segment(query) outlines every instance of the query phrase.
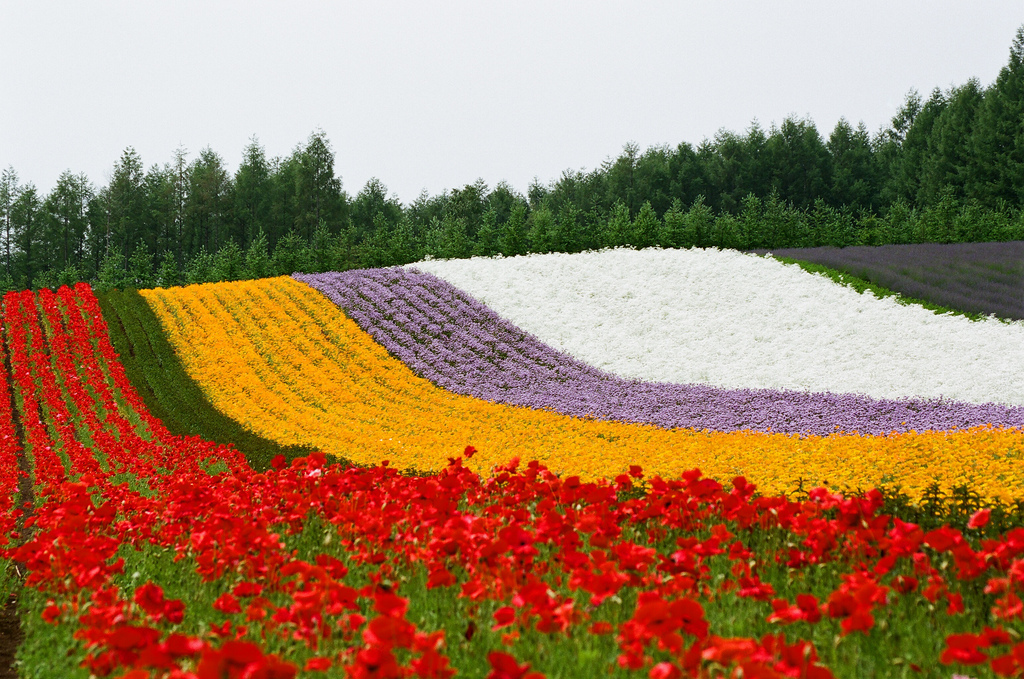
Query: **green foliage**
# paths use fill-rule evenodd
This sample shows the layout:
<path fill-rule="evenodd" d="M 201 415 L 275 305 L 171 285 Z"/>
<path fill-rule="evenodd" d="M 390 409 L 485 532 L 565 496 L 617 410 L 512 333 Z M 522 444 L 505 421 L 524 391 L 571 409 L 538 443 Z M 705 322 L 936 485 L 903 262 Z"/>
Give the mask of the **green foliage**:
<path fill-rule="evenodd" d="M 251 241 L 245 253 L 245 257 L 244 268 L 245 272 L 244 277 L 248 279 L 256 279 L 270 277 L 272 270 L 272 261 L 269 252 L 267 237 L 261 229 L 256 237 Z"/>
<path fill-rule="evenodd" d="M 632 225 L 629 244 L 639 248 L 651 247 L 656 244 L 658 232 L 663 228 L 661 222 L 649 201 L 645 201 L 641 207 Z"/>
<path fill-rule="evenodd" d="M 497 212 L 492 206 L 483 215 L 482 222 L 477 234 L 477 240 L 474 250 L 474 255 L 485 256 L 492 256 L 499 253 L 500 249 L 499 240 L 499 232 L 497 222 Z"/>
<path fill-rule="evenodd" d="M 568 170 L 547 185 L 535 179 L 522 196 L 502 181 L 492 190 L 481 180 L 403 205 L 378 178 L 371 178 L 353 199 L 344 192 L 329 139 L 318 129 L 284 158 L 269 158 L 254 137 L 245 148 L 237 172 L 230 173 L 220 155 L 206 147 L 193 158 L 179 148 L 170 163 L 145 170 L 141 155 L 129 146 L 114 165 L 108 185 L 97 189 L 84 176 L 64 172 L 48 196 L 19 181 L 13 167 L 0 176 L 0 267 L 18 288 L 56 284 L 74 275 L 106 287 L 138 286 L 173 280 L 195 282 L 308 271 L 403 264 L 428 256 L 448 258 L 552 252 L 575 252 L 606 247 L 712 247 L 750 249 L 899 243 L 1024 240 L 1024 26 L 1010 46 L 1008 61 L 992 85 L 984 86 L 976 79 L 922 96 L 911 90 L 888 124 L 875 135 L 841 117 L 826 140 L 810 119 L 789 116 L 766 129 L 755 121 L 742 133 L 724 130 L 695 147 L 687 143 L 643 149 L 633 142 L 591 171 Z M 179 271 L 156 272 L 151 265 L 165 263 L 170 252 Z M 140 242 L 152 257 L 148 274 L 141 259 Z"/>
<path fill-rule="evenodd" d="M 157 270 L 155 284 L 160 287 L 173 287 L 181 284 L 181 277 L 174 255 L 170 252 L 166 252 L 163 257 L 160 265 Z"/>
<path fill-rule="evenodd" d="M 186 284 L 193 284 L 207 282 L 213 280 L 215 270 L 214 267 L 214 257 L 206 251 L 205 247 L 201 247 L 200 249 L 186 265 L 184 272 L 184 279 Z M 130 287 L 132 286 L 120 285 L 119 287 Z"/>
<path fill-rule="evenodd" d="M 246 277 L 245 254 L 233 239 L 229 239 L 226 244 L 217 251 L 212 258 L 208 281 L 214 282 L 239 280 Z"/>
<path fill-rule="evenodd" d="M 558 235 L 555 231 L 556 226 L 554 217 L 546 207 L 532 212 L 528 221 L 529 225 L 528 238 L 531 252 L 538 253 L 546 253 L 558 249 Z"/>
<path fill-rule="evenodd" d="M 124 287 L 128 286 L 124 257 L 119 251 L 109 251 L 104 257 L 99 270 L 96 288 L 100 289 L 106 289 Z"/>
<path fill-rule="evenodd" d="M 131 287 L 140 288 L 152 287 L 154 283 L 153 266 L 153 257 L 145 243 L 141 238 L 136 245 L 128 262 L 127 269 L 126 284 Z"/>
<path fill-rule="evenodd" d="M 609 247 L 619 247 L 629 245 L 632 238 L 633 223 L 630 217 L 628 208 L 624 202 L 620 201 L 616 203 L 602 229 L 602 245 Z"/>
<path fill-rule="evenodd" d="M 501 254 L 508 256 L 515 256 L 525 254 L 527 250 L 526 215 L 526 205 L 516 205 L 512 208 L 509 218 L 499 230 L 500 234 L 498 244 Z"/>

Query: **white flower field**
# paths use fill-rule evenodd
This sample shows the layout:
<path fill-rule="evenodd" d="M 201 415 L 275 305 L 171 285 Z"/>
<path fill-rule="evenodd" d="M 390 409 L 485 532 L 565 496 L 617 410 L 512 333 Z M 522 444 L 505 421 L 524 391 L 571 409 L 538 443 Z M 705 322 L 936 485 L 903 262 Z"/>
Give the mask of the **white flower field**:
<path fill-rule="evenodd" d="M 728 388 L 767 388 L 861 394 L 878 398 L 939 398 L 960 402 L 1024 405 L 1024 324 L 936 314 L 924 308 L 863 294 L 774 259 L 727 250 L 616 249 L 576 254 L 529 255 L 524 257 L 426 261 L 408 265 L 448 281 L 542 341 L 615 375 L 647 381 L 708 384 Z"/>

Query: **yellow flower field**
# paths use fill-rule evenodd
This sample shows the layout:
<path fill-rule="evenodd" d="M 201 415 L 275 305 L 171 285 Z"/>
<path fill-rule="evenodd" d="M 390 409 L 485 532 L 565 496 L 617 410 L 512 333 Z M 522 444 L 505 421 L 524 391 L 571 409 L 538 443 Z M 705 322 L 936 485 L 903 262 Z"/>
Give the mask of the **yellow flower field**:
<path fill-rule="evenodd" d="M 393 357 L 319 292 L 288 277 L 141 291 L 161 322 L 186 368 L 218 409 L 261 435 L 284 444 L 310 445 L 361 464 L 374 464 L 386 459 L 396 466 L 426 471 L 439 469 L 470 444 L 480 451 L 467 465 L 482 474 L 513 457 L 539 461 L 558 473 L 591 478 L 614 476 L 639 463 L 647 474 L 673 478 L 694 467 L 723 481 L 742 474 L 768 493 L 793 491 L 799 480 L 840 489 L 898 485 L 914 499 L 935 481 L 945 490 L 964 483 L 988 497 L 1007 500 L 1024 496 L 1024 431 L 987 429 L 880 436 L 801 436 L 744 432 L 722 433 L 662 429 L 651 426 L 579 419 L 549 412 L 496 404 L 448 392 L 419 377 Z"/>

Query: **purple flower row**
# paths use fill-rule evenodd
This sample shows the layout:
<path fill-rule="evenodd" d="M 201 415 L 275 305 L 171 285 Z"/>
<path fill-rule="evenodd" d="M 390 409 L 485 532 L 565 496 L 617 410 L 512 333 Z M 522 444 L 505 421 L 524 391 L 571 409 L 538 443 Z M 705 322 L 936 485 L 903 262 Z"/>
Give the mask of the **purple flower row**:
<path fill-rule="evenodd" d="M 571 416 L 650 424 L 666 428 L 688 428 L 722 431 L 747 430 L 826 435 L 837 432 L 856 432 L 867 434 L 964 428 L 981 425 L 1024 427 L 1024 407 L 968 404 L 944 400 L 878 399 L 860 395 L 753 389 L 728 389 L 696 384 L 650 383 L 613 376 L 556 350 L 503 319 L 465 293 L 433 275 L 400 268 L 355 270 L 342 273 L 294 274 L 294 278 L 322 292 L 390 352 L 420 376 L 449 391 L 494 402 L 555 411 Z"/>

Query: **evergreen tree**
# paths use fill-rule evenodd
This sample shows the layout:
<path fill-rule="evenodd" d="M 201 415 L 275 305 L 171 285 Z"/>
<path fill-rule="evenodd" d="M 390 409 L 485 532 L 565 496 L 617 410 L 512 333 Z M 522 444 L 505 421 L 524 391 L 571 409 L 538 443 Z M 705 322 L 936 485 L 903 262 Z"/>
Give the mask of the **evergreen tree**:
<path fill-rule="evenodd" d="M 264 247 L 269 247 L 265 234 L 270 225 L 271 202 L 273 197 L 271 186 L 271 167 L 263 148 L 254 135 L 244 150 L 242 162 L 239 166 L 234 179 L 234 215 L 237 226 L 232 234 L 244 249 L 260 234 L 264 234 Z"/>
<path fill-rule="evenodd" d="M 544 206 L 532 211 L 528 219 L 528 236 L 530 253 L 544 253 L 551 252 L 555 245 L 555 239 L 557 235 L 555 231 L 555 221 L 550 211 Z"/>
<path fill-rule="evenodd" d="M 469 257 L 471 245 L 466 232 L 465 220 L 448 215 L 442 220 L 435 220 L 427 231 L 425 246 L 426 254 L 439 259 L 448 259 Z"/>
<path fill-rule="evenodd" d="M 138 289 L 151 288 L 154 284 L 153 257 L 144 240 L 140 238 L 135 247 L 128 261 L 127 274 L 127 280 L 128 286 Z"/>
<path fill-rule="evenodd" d="M 245 272 L 244 277 L 250 279 L 259 279 L 268 277 L 272 275 L 272 260 L 269 253 L 269 246 L 266 234 L 261 229 L 250 242 L 245 253 Z"/>
<path fill-rule="evenodd" d="M 1017 32 L 1011 48 L 1009 62 L 1000 72 L 994 84 L 986 91 L 977 113 L 976 125 L 970 142 L 974 165 L 968 195 L 993 208 L 1006 204 L 1019 205 L 1024 201 L 1024 25 Z"/>
<path fill-rule="evenodd" d="M 461 220 L 465 223 L 467 237 L 471 240 L 475 240 L 482 221 L 483 216 L 487 208 L 487 199 L 488 187 L 482 178 L 471 184 L 467 184 L 461 189 L 452 190 L 445 205 L 445 214 L 456 220 Z"/>
<path fill-rule="evenodd" d="M 802 211 L 797 210 L 783 202 L 776 192 L 772 192 L 763 203 L 763 209 L 761 217 L 761 244 L 757 246 L 769 249 L 785 247 L 802 247 L 811 242 L 809 228 L 806 220 Z"/>
<path fill-rule="evenodd" d="M 346 205 L 342 190 L 341 180 L 334 174 L 334 153 L 323 130 L 316 130 L 310 136 L 305 147 L 297 152 L 295 203 L 296 208 L 295 223 L 299 235 L 308 241 L 318 225 L 322 222 L 327 224 L 332 233 L 336 233 L 342 228 Z"/>
<path fill-rule="evenodd" d="M 184 264 L 187 251 L 184 242 L 186 231 L 186 210 L 188 203 L 189 179 L 189 164 L 187 160 L 187 151 L 181 146 L 174 151 L 174 159 L 167 169 L 167 176 L 170 184 L 171 196 L 170 200 L 171 208 L 170 232 L 166 236 L 160 250 L 169 250 L 173 252 L 176 263 L 179 268 Z"/>
<path fill-rule="evenodd" d="M 716 217 L 712 225 L 711 234 L 709 240 L 709 245 L 721 248 L 739 248 L 741 240 L 741 226 L 736 217 L 727 212 L 720 212 Z"/>
<path fill-rule="evenodd" d="M 683 239 L 684 243 L 691 243 L 697 247 L 709 247 L 712 243 L 711 239 L 715 223 L 715 216 L 712 210 L 706 203 L 703 195 L 699 195 L 692 203 L 685 216 L 684 235 Z"/>
<path fill-rule="evenodd" d="M 245 277 L 246 269 L 246 263 L 245 254 L 234 239 L 229 239 L 212 257 L 209 280 L 216 282 L 241 280 Z"/>
<path fill-rule="evenodd" d="M 194 284 L 210 282 L 217 280 L 214 275 L 214 257 L 206 250 L 205 246 L 200 246 L 198 250 L 187 262 L 183 272 L 184 282 L 189 285 Z"/>
<path fill-rule="evenodd" d="M 126 260 L 132 247 L 142 235 L 141 226 L 145 220 L 146 204 L 145 176 L 141 157 L 132 147 L 128 147 L 123 153 L 120 160 L 115 164 L 110 183 L 105 194 L 108 216 L 106 231 L 105 250 L 112 247 L 118 249 Z"/>
<path fill-rule="evenodd" d="M 583 216 L 577 206 L 571 202 L 565 202 L 560 210 L 553 231 L 552 246 L 555 251 L 574 253 L 592 248 L 591 239 L 586 232 Z"/>
<path fill-rule="evenodd" d="M 876 163 L 870 137 L 862 122 L 855 130 L 845 119 L 841 118 L 837 123 L 826 145 L 831 161 L 831 182 L 829 202 L 834 206 L 847 205 L 859 210 L 876 210 L 879 206 L 879 192 Z"/>
<path fill-rule="evenodd" d="M 230 237 L 231 207 L 234 202 L 232 181 L 219 155 L 207 146 L 190 165 L 188 171 L 188 192 L 185 205 L 184 239 L 186 243 L 185 253 L 196 253 L 201 247 L 208 253 L 216 252 Z"/>
<path fill-rule="evenodd" d="M 678 197 L 673 202 L 668 211 L 665 212 L 657 238 L 657 244 L 664 248 L 672 248 L 693 247 L 696 243 L 696 239 L 686 232 L 686 214 Z"/>
<path fill-rule="evenodd" d="M 181 284 L 181 277 L 174 253 L 171 251 L 166 251 L 161 258 L 161 262 L 156 272 L 155 283 L 158 287 L 167 288 L 177 286 Z"/>
<path fill-rule="evenodd" d="M 771 190 L 775 190 L 783 200 L 802 208 L 808 208 L 819 197 L 825 196 L 831 183 L 831 157 L 813 122 L 787 117 L 779 128 L 773 129 L 765 145 L 765 154 L 772 170 Z M 752 192 L 759 196 L 766 196 L 771 191 L 762 189 Z"/>
<path fill-rule="evenodd" d="M 329 232 L 325 223 L 321 222 L 314 231 L 310 246 L 310 264 L 314 273 L 320 273 L 339 268 L 336 264 L 337 259 L 334 240 Z"/>
<path fill-rule="evenodd" d="M 389 198 L 387 194 L 387 188 L 378 178 L 371 178 L 352 202 L 350 208 L 351 222 L 354 228 L 357 244 L 381 227 L 389 228 L 398 223 L 402 215 L 402 208 L 400 203 L 395 197 Z"/>
<path fill-rule="evenodd" d="M 912 243 L 913 239 L 915 216 L 906 202 L 901 198 L 890 205 L 882 221 L 885 242 L 899 244 Z"/>
<path fill-rule="evenodd" d="M 527 214 L 527 206 L 523 204 L 516 204 L 511 210 L 509 218 L 501 227 L 499 238 L 499 246 L 501 254 L 508 256 L 516 256 L 525 254 L 527 250 L 527 234 L 526 230 Z"/>
<path fill-rule="evenodd" d="M 110 289 L 115 288 L 122 289 L 132 286 L 128 278 L 125 265 L 126 259 L 119 249 L 112 248 L 107 251 L 99 267 L 97 284 L 100 289 Z"/>
<path fill-rule="evenodd" d="M 308 251 L 306 242 L 294 231 L 288 231 L 278 242 L 273 251 L 273 270 L 276 275 L 289 275 L 296 272 L 307 272 L 310 268 L 308 264 Z"/>
<path fill-rule="evenodd" d="M 639 210 L 641 197 L 637 181 L 637 169 L 640 159 L 640 150 L 638 145 L 632 141 L 625 144 L 622 151 L 616 160 L 612 162 L 607 162 L 602 166 L 606 179 L 606 187 L 607 193 L 604 201 L 604 205 L 613 205 L 620 202 L 625 205 L 629 214 L 634 214 Z"/>
<path fill-rule="evenodd" d="M 399 265 L 418 261 L 423 257 L 424 253 L 420 237 L 412 221 L 407 215 L 403 215 L 389 237 L 388 248 L 392 265 Z"/>
<path fill-rule="evenodd" d="M 43 204 L 43 216 L 46 221 L 46 232 L 44 236 L 48 243 L 48 250 L 50 254 L 48 265 L 55 270 L 64 270 L 68 267 L 81 261 L 83 257 L 85 240 L 89 224 L 87 214 L 89 203 L 93 196 L 93 189 L 84 174 L 74 175 L 66 170 L 59 178 L 55 187 L 47 197 Z"/>
<path fill-rule="evenodd" d="M 331 252 L 330 258 L 332 270 L 343 271 L 363 267 L 364 263 L 361 259 L 360 248 L 357 244 L 357 238 L 355 228 L 350 224 L 345 224 L 332 239 L 330 248 Z"/>
<path fill-rule="evenodd" d="M 13 278 L 20 288 L 32 288 L 36 276 L 48 268 L 44 250 L 45 242 L 43 238 L 43 223 L 41 211 L 41 201 L 34 185 L 30 183 L 22 187 L 11 207 L 11 216 L 15 242 L 13 270 Z"/>
<path fill-rule="evenodd" d="M 620 201 L 615 204 L 602 228 L 602 245 L 606 247 L 617 247 L 630 245 L 633 225 L 630 217 L 628 208 L 624 202 Z"/>
<path fill-rule="evenodd" d="M 742 208 L 738 221 L 739 228 L 736 234 L 737 240 L 732 247 L 743 248 L 753 248 L 764 247 L 762 229 L 762 213 L 763 205 L 761 199 L 751 192 L 742 200 Z"/>
<path fill-rule="evenodd" d="M 157 255 L 167 250 L 173 250 L 176 230 L 176 202 L 173 169 L 167 165 L 162 168 L 153 165 L 146 174 L 144 180 L 144 188 L 146 195 L 146 215 L 142 225 L 141 234 L 151 252 Z"/>
<path fill-rule="evenodd" d="M 983 99 L 983 91 L 977 79 L 972 79 L 965 85 L 951 89 L 945 96 L 946 105 L 936 119 L 929 134 L 927 150 L 921 163 L 921 175 L 918 193 L 918 202 L 923 205 L 935 204 L 946 191 L 952 191 L 955 197 L 965 197 L 973 158 L 969 147 L 979 106 Z"/>
<path fill-rule="evenodd" d="M 13 255 L 16 250 L 13 206 L 20 192 L 17 174 L 13 167 L 9 166 L 0 173 L 0 232 L 2 232 L 3 246 L 3 275 L 14 283 Z"/>
<path fill-rule="evenodd" d="M 493 256 L 499 252 L 499 231 L 497 223 L 497 212 L 494 207 L 489 207 L 483 215 L 480 227 L 478 231 L 474 251 L 475 255 L 487 257 Z"/>
<path fill-rule="evenodd" d="M 924 169 L 930 155 L 929 144 L 935 124 L 947 106 L 946 95 L 936 88 L 914 118 L 902 142 L 899 162 L 895 168 L 894 177 L 896 195 L 914 203 L 920 202 L 923 197 L 921 181 L 924 175 Z"/>
<path fill-rule="evenodd" d="M 650 247 L 656 244 L 658 234 L 661 229 L 661 223 L 650 202 L 645 201 L 632 225 L 630 243 L 638 249 Z"/>

